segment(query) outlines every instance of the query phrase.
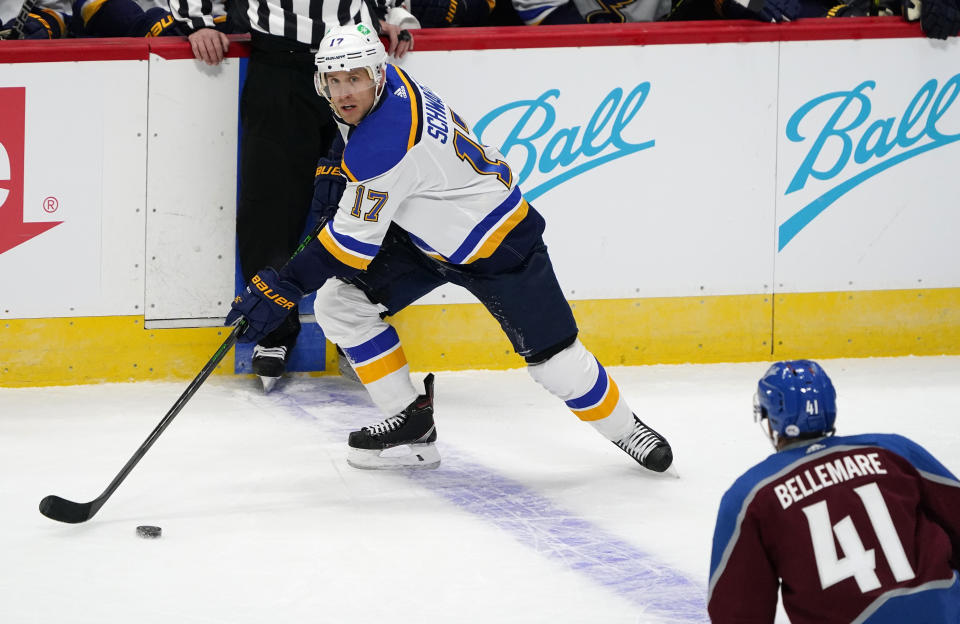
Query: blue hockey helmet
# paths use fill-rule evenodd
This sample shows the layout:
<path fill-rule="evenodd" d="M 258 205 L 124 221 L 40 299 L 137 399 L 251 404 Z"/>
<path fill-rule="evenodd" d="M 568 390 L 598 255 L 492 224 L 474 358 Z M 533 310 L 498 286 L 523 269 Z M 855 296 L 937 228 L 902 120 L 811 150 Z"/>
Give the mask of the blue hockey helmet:
<path fill-rule="evenodd" d="M 830 379 L 820 365 L 810 360 L 793 360 L 774 363 L 759 381 L 754 401 L 755 420 L 767 419 L 769 429 L 768 433 L 775 445 L 780 438 L 804 438 L 832 434 L 836 417 L 836 392 Z"/>

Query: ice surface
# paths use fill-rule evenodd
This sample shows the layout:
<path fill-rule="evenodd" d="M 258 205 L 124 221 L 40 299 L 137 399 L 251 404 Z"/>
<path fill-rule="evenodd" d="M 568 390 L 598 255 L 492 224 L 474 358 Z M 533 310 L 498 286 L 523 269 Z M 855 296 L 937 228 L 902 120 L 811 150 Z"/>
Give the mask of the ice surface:
<path fill-rule="evenodd" d="M 214 378 L 205 384 L 94 519 L 82 525 L 61 525 L 40 515 L 36 505 L 48 493 L 85 503 L 99 495 L 186 387 L 186 383 L 146 383 L 30 389 L 0 389 L 0 623 L 62 622 L 103 624 L 340 622 L 345 623 L 524 622 L 682 623 L 707 621 L 703 605 L 715 511 L 721 494 L 737 475 L 772 451 L 751 417 L 752 390 L 768 363 L 609 368 L 636 412 L 673 443 L 678 477 L 647 473 L 533 382 L 524 371 L 439 373 L 435 389 L 441 467 L 436 471 L 387 472 L 354 470 L 345 464 L 347 432 L 380 419 L 360 387 L 336 377 L 286 379 L 267 397 L 254 377 Z M 839 433 L 898 432 L 917 440 L 955 472 L 960 471 L 960 357 L 822 360 L 839 391 Z M 134 528 L 147 523 L 164 528 L 160 540 L 137 539 Z"/>

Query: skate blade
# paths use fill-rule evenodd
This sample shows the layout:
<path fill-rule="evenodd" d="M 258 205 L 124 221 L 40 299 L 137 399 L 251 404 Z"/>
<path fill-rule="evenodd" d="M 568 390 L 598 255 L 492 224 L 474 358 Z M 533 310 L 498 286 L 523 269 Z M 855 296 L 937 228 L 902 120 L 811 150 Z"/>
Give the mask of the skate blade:
<path fill-rule="evenodd" d="M 277 383 L 281 377 L 276 377 L 258 376 L 262 384 L 264 394 L 270 393 Z"/>
<path fill-rule="evenodd" d="M 343 378 L 350 381 L 360 384 L 361 382 L 357 374 L 346 358 L 341 358 L 338 362 L 338 371 Z"/>
<path fill-rule="evenodd" d="M 349 448 L 347 462 L 351 467 L 368 470 L 428 469 L 436 469 L 440 463 L 440 456 L 435 444 L 430 444 L 413 444 L 400 446 L 382 450 L 376 450 Z"/>

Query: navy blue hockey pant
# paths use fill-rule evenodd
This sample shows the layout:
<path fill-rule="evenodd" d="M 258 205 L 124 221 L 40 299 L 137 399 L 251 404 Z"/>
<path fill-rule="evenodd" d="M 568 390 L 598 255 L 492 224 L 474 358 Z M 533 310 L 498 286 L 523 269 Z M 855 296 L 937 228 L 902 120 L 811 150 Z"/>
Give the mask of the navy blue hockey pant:
<path fill-rule="evenodd" d="M 365 271 L 346 281 L 358 287 L 374 303 L 382 304 L 387 310 L 384 315 L 393 315 L 442 284 L 453 283 L 471 292 L 497 320 L 518 354 L 530 364 L 542 362 L 575 342 L 578 331 L 571 309 L 558 283 L 545 245 L 541 238 L 515 266 L 494 272 L 471 269 L 471 265 L 452 265 L 428 257 L 413 245 L 404 231 L 392 225 L 379 252 Z"/>

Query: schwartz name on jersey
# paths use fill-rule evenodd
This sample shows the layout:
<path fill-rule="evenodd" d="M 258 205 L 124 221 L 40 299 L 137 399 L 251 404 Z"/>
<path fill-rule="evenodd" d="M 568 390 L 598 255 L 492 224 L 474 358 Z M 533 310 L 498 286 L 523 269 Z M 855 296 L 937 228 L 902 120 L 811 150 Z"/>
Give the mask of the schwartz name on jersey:
<path fill-rule="evenodd" d="M 867 623 L 888 624 L 960 622 L 960 481 L 918 444 L 900 436 L 874 434 L 822 438 L 775 453 L 740 477 L 726 493 L 720 504 L 710 566 L 709 609 L 713 623 L 773 623 L 779 585 L 786 610 L 793 624 Z"/>
<path fill-rule="evenodd" d="M 434 93 L 391 64 L 387 64 L 385 88 L 378 104 L 356 127 L 340 124 L 346 143 L 341 168 L 348 181 L 337 212 L 318 235 L 319 244 L 335 261 L 320 259 L 315 245 L 293 260 L 287 273 L 308 290 L 316 289 L 329 276 L 348 277 L 366 268 L 376 255 L 392 221 L 402 228 L 422 252 L 439 261 L 456 265 L 474 265 L 478 271 L 501 266 L 497 258 L 516 263 L 539 238 L 545 226 L 542 217 L 524 200 L 510 168 L 497 149 L 481 145 L 464 121 Z M 317 274 L 322 263 L 325 275 Z M 517 252 L 504 254 L 505 247 Z"/>

